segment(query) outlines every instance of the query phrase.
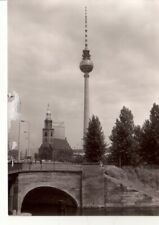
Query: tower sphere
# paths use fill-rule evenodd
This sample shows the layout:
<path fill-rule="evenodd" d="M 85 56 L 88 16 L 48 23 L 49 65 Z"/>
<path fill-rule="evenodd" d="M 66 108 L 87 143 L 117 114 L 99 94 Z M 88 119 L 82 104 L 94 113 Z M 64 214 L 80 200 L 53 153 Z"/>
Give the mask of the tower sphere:
<path fill-rule="evenodd" d="M 84 73 L 88 73 L 92 71 L 93 69 L 93 62 L 89 59 L 83 59 L 80 64 L 80 70 Z"/>

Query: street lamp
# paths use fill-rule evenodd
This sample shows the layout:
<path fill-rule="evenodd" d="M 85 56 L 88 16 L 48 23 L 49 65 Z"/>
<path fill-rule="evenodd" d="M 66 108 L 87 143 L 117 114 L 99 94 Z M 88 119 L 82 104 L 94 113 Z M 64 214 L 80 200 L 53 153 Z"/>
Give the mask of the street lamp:
<path fill-rule="evenodd" d="M 55 169 L 55 150 L 53 148 L 52 155 L 53 167 L 54 171 Z"/>
<path fill-rule="evenodd" d="M 25 134 L 27 134 L 27 138 L 26 139 L 28 144 L 26 152 L 26 157 L 29 156 L 29 132 L 28 131 L 24 131 Z"/>
<path fill-rule="evenodd" d="M 21 159 L 20 153 L 21 155 L 20 146 L 20 141 L 21 127 L 21 123 L 25 123 L 25 121 L 28 125 L 28 155 L 30 155 L 30 125 L 29 121 L 23 120 L 19 120 L 19 127 L 18 142 L 18 149 L 19 147 L 18 156 L 18 161 L 22 160 Z"/>
<path fill-rule="evenodd" d="M 28 132 L 27 130 L 28 136 L 28 149 L 27 156 L 30 156 L 30 125 L 29 121 L 25 120 L 21 120 L 21 122 L 26 122 L 28 126 Z"/>
<path fill-rule="evenodd" d="M 19 97 L 19 121 L 18 134 L 18 160 L 20 163 L 20 157 L 21 159 L 20 154 L 21 154 L 20 149 L 20 129 L 21 117 L 20 119 L 21 115 L 21 101 Z"/>

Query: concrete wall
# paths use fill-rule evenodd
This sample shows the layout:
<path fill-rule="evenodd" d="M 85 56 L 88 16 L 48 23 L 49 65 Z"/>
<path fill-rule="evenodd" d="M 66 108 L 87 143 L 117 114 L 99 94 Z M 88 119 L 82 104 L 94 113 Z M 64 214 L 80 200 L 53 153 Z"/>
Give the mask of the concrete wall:
<path fill-rule="evenodd" d="M 82 182 L 82 203 L 83 207 L 87 208 L 88 207 L 104 207 L 104 169 L 98 165 L 83 165 Z"/>

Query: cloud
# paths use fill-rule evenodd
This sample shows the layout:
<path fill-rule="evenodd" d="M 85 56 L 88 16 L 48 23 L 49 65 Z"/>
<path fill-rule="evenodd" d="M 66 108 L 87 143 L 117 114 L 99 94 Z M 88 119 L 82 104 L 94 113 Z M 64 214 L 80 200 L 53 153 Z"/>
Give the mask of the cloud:
<path fill-rule="evenodd" d="M 11 122 L 19 119 L 20 114 L 19 110 L 20 104 L 20 99 L 18 93 L 17 94 L 14 90 L 12 94 L 10 93 L 9 92 L 8 99 L 9 97 L 8 106 L 8 129 L 12 128 L 11 127 Z"/>

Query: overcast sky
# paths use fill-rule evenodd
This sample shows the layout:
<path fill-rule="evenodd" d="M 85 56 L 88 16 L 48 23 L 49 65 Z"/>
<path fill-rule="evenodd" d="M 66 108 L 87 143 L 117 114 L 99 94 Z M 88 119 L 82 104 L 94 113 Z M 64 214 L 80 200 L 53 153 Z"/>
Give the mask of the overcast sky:
<path fill-rule="evenodd" d="M 84 6 L 87 5 L 88 9 L 88 44 L 94 65 L 94 69 L 90 75 L 90 113 L 98 116 L 100 120 L 107 140 L 123 105 L 124 105 L 132 110 L 136 124 L 143 124 L 144 120 L 149 117 L 149 112 L 154 102 L 158 103 L 159 97 L 159 1 L 151 0 L 107 0 L 99 1 L 93 0 L 85 1 L 81 0 L 77 1 L 63 0 L 12 0 L 8 2 L 9 56 L 9 91 L 15 91 L 19 94 L 22 104 L 22 118 L 30 121 L 31 125 L 31 143 L 34 147 L 38 147 L 41 143 L 41 136 L 47 105 L 50 102 L 52 113 L 52 119 L 55 121 L 64 121 L 66 129 L 66 136 L 72 147 L 79 147 L 82 138 L 83 128 L 83 96 L 84 82 L 83 75 L 79 68 L 80 63 L 84 46 Z M 12 130 L 14 138 L 17 131 L 17 127 L 12 125 Z"/>

